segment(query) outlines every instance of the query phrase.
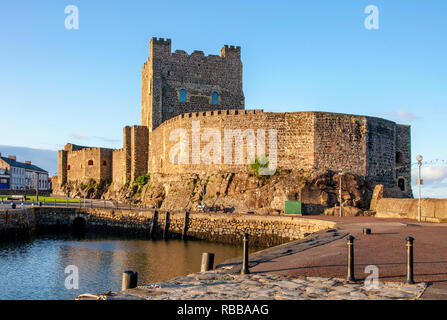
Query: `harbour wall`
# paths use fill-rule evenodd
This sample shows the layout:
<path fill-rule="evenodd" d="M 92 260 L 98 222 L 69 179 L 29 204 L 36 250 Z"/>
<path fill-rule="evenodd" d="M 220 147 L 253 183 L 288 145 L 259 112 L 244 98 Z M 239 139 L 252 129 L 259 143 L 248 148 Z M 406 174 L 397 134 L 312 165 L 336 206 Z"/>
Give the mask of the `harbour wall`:
<path fill-rule="evenodd" d="M 42 233 L 55 232 L 68 232 L 83 231 L 101 234 L 120 235 L 128 235 L 156 239 L 190 239 L 235 244 L 240 244 L 245 232 L 250 233 L 250 244 L 257 247 L 267 247 L 281 244 L 294 240 L 302 239 L 317 231 L 333 228 L 335 223 L 327 221 L 290 216 L 264 216 L 254 215 L 174 212 L 162 211 L 101 209 L 84 208 L 80 209 L 66 208 L 31 208 L 0 211 L 0 233 L 5 236 L 1 239 L 15 239 Z M 85 230 L 76 230 L 78 227 Z"/>

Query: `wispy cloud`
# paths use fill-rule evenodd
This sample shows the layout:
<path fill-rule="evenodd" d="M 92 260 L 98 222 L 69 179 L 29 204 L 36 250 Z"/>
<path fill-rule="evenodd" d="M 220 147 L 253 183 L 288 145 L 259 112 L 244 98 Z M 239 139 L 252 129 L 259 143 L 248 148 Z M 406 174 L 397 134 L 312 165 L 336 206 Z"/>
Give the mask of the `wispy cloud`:
<path fill-rule="evenodd" d="M 75 133 L 71 135 L 72 138 L 82 140 L 88 140 L 91 138 L 86 135 L 82 133 Z"/>
<path fill-rule="evenodd" d="M 109 143 L 117 143 L 121 141 L 118 139 L 114 139 L 105 137 L 95 136 L 89 136 L 83 133 L 73 133 L 75 134 L 71 134 L 71 138 L 79 140 L 100 140 Z"/>
<path fill-rule="evenodd" d="M 424 183 L 422 186 L 422 197 L 439 198 L 447 198 L 447 167 L 439 166 L 432 166 L 430 167 L 422 167 L 421 172 L 421 177 Z M 414 182 L 418 176 L 418 169 L 413 169 L 412 174 Z M 417 194 L 417 190 L 418 186 L 413 183 L 413 192 L 416 198 Z"/>
<path fill-rule="evenodd" d="M 390 118 L 395 121 L 397 122 L 406 123 L 410 123 L 419 118 L 419 117 L 414 114 L 413 112 L 401 109 L 396 110 L 385 113 L 386 117 Z"/>

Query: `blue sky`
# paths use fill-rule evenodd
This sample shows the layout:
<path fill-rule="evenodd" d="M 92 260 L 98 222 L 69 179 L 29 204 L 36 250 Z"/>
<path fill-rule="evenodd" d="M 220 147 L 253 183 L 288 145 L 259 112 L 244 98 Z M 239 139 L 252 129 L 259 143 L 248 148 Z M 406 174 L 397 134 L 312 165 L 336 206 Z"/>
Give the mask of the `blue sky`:
<path fill-rule="evenodd" d="M 173 50 L 180 49 L 187 51 L 202 50 L 207 54 L 218 54 L 223 44 L 241 45 L 244 70 L 243 78 L 246 107 L 278 112 L 316 110 L 360 114 L 382 117 L 412 125 L 412 158 L 421 153 L 428 162 L 426 193 L 432 196 L 447 196 L 447 163 L 435 159 L 447 160 L 446 106 L 447 102 L 447 4 L 446 0 L 412 1 L 319 1 L 256 1 L 246 0 L 218 2 L 214 1 L 31 1 L 3 0 L 0 5 L 0 111 L 3 119 L 0 144 L 57 150 L 68 142 L 89 145 L 120 148 L 122 144 L 122 127 L 140 123 L 141 68 L 148 55 L 149 40 L 152 36 L 171 38 Z M 64 8 L 71 3 L 79 8 L 79 30 L 66 30 Z M 367 30 L 364 26 L 366 5 L 376 5 L 379 10 L 379 30 Z"/>

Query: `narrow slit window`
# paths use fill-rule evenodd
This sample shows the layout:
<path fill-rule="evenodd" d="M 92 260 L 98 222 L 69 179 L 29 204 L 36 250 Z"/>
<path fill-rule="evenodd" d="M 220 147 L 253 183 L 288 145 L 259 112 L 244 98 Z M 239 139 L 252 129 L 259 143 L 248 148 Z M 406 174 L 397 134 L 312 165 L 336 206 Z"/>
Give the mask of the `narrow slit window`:
<path fill-rule="evenodd" d="M 185 89 L 181 89 L 179 92 L 179 101 L 182 102 L 186 102 L 187 100 L 187 94 Z"/>
<path fill-rule="evenodd" d="M 212 95 L 212 104 L 215 105 L 219 104 L 219 94 L 217 92 L 213 92 Z"/>

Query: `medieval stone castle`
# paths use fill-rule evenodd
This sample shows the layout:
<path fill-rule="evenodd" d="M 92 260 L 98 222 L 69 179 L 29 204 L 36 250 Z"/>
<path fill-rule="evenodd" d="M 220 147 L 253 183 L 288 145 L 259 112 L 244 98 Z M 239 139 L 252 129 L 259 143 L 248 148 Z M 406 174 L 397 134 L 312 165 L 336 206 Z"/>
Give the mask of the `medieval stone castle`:
<path fill-rule="evenodd" d="M 124 185 L 147 173 L 177 174 L 211 172 L 215 171 L 240 172 L 248 170 L 248 164 L 255 159 L 246 149 L 234 151 L 234 157 L 244 161 L 224 162 L 225 145 L 218 144 L 219 150 L 214 150 L 211 162 L 200 161 L 200 156 L 205 150 L 210 137 L 209 128 L 213 128 L 214 136 L 224 136 L 228 130 L 241 133 L 240 138 L 248 140 L 256 136 L 257 141 L 272 141 L 271 131 L 275 131 L 276 165 L 282 169 L 297 169 L 342 171 L 364 176 L 389 188 L 398 186 L 406 195 L 411 195 L 410 148 L 410 127 L 376 117 L 320 112 L 303 112 L 277 113 L 245 109 L 242 85 L 241 47 L 224 45 L 219 55 L 205 55 L 201 50 L 189 54 L 181 50 L 171 51 L 171 39 L 151 38 L 150 43 L 150 54 L 142 69 L 141 125 L 126 126 L 123 131 L 123 149 L 112 149 L 80 146 L 68 144 L 58 153 L 58 184 L 92 179 L 113 181 L 117 185 Z M 178 149 L 179 138 L 171 133 L 179 130 L 191 138 Z M 257 154 L 269 154 L 272 144 L 267 142 L 265 147 L 258 144 Z M 172 150 L 178 150 L 182 161 L 172 161 Z M 234 140 L 229 143 L 234 147 Z"/>

